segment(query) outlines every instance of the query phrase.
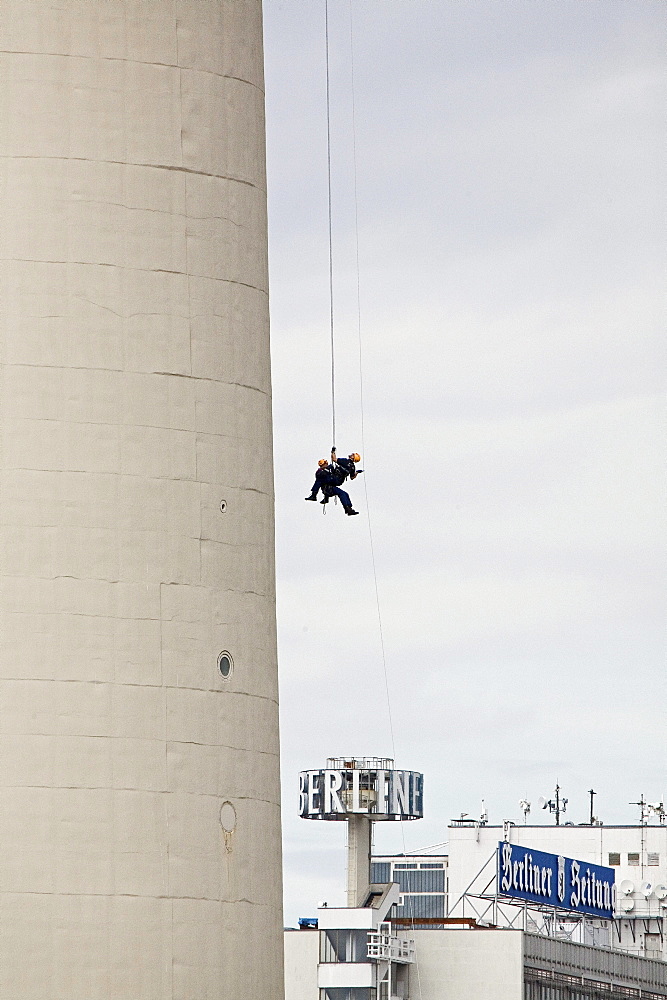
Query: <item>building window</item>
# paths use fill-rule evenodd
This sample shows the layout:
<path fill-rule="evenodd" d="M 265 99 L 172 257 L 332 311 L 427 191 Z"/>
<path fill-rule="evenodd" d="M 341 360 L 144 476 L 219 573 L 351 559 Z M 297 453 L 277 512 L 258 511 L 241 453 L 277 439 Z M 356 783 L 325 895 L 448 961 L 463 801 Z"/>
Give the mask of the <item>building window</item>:
<path fill-rule="evenodd" d="M 374 1000 L 377 996 L 377 992 L 375 988 L 353 987 L 330 987 L 319 991 L 320 1000 Z"/>
<path fill-rule="evenodd" d="M 393 880 L 400 885 L 401 891 L 412 893 L 437 892 L 445 893 L 445 872 L 441 869 L 437 871 L 398 871 L 395 866 Z"/>
<path fill-rule="evenodd" d="M 650 866 L 658 866 L 660 862 L 659 859 L 659 853 L 649 852 L 647 856 L 647 864 Z"/>
<path fill-rule="evenodd" d="M 662 940 L 660 934 L 650 933 L 645 933 L 645 952 L 647 957 L 658 959 L 662 958 Z"/>
<path fill-rule="evenodd" d="M 620 866 L 620 853 L 614 852 L 610 852 L 608 856 L 608 862 L 609 866 Z"/>
<path fill-rule="evenodd" d="M 442 863 L 423 863 L 419 866 L 422 870 L 427 869 L 436 869 L 440 870 L 444 867 Z"/>
<path fill-rule="evenodd" d="M 640 857 L 639 853 L 628 853 L 628 866 L 639 866 L 640 861 Z"/>
<path fill-rule="evenodd" d="M 417 864 L 395 863 L 394 867 L 396 871 L 397 870 L 415 870 L 419 867 Z"/>
<path fill-rule="evenodd" d="M 402 906 L 394 908 L 393 917 L 414 918 L 418 920 L 420 917 L 435 918 L 444 918 L 445 914 L 445 904 L 444 895 L 414 895 L 406 894 Z"/>
<path fill-rule="evenodd" d="M 365 963 L 367 959 L 368 930 L 339 929 L 320 932 L 320 963 Z"/>
<path fill-rule="evenodd" d="M 373 862 L 371 866 L 371 881 L 376 884 L 387 884 L 390 880 L 390 862 Z"/>

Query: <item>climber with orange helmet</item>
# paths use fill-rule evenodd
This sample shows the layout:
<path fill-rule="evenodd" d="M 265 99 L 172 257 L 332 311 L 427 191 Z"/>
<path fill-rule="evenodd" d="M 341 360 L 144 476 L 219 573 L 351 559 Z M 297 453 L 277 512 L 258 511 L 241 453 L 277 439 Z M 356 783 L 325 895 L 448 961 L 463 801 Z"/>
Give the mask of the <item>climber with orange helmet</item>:
<path fill-rule="evenodd" d="M 330 465 L 325 459 L 319 459 L 315 482 L 309 495 L 304 499 L 313 501 L 317 499 L 317 493 L 321 488 L 323 495 L 322 504 L 327 504 L 331 496 L 336 496 L 340 498 L 346 514 L 350 516 L 358 514 L 353 508 L 349 494 L 340 488 L 347 478 L 353 479 L 364 470 L 358 470 L 355 463 L 361 461 L 359 453 L 351 453 L 348 458 L 336 459 L 336 449 L 332 448 Z"/>
<path fill-rule="evenodd" d="M 333 474 L 342 482 L 349 476 L 352 481 L 364 470 L 356 469 L 356 463 L 360 462 L 361 456 L 355 452 L 351 453 L 347 458 L 336 459 L 335 449 L 332 450 L 332 463 L 336 468 Z"/>
<path fill-rule="evenodd" d="M 315 481 L 311 490 L 311 494 L 304 499 L 308 500 L 315 501 L 319 490 L 327 483 L 332 483 L 332 473 L 327 459 L 320 459 L 318 462 L 318 468 L 315 474 Z"/>

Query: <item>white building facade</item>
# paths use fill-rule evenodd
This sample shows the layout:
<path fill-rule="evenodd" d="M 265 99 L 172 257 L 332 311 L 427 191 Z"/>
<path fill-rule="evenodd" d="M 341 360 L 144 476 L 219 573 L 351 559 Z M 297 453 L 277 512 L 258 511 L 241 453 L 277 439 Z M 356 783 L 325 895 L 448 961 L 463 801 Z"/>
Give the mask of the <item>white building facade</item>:
<path fill-rule="evenodd" d="M 667 894 L 665 862 L 666 826 L 646 823 L 635 827 L 571 826 L 490 825 L 461 819 L 450 826 L 447 854 L 372 857 L 368 900 L 394 885 L 395 901 L 383 917 L 387 938 L 405 941 L 405 964 L 393 975 L 384 975 L 377 965 L 374 939 L 367 935 L 366 972 L 362 972 L 363 941 L 360 936 L 353 957 L 350 949 L 333 954 L 325 945 L 329 928 L 367 927 L 369 918 L 358 909 L 319 909 L 320 928 L 286 932 L 286 1000 L 474 1000 L 628 1000 L 656 1000 L 667 997 L 667 965 L 665 949 Z M 580 859 L 572 869 L 588 879 L 588 888 L 613 918 L 544 905 L 536 906 L 502 892 L 502 854 L 533 860 L 549 856 L 554 859 L 553 882 L 569 859 Z M 544 868 L 540 888 L 546 891 L 548 871 Z M 534 865 L 527 879 L 535 890 Z"/>
<path fill-rule="evenodd" d="M 613 868 L 616 882 L 615 919 L 602 930 L 589 929 L 592 936 L 610 946 L 644 957 L 667 959 L 667 824 L 647 823 L 635 826 L 582 825 L 530 825 L 507 823 L 502 828 L 459 820 L 449 827 L 447 912 L 462 912 L 461 898 L 469 889 L 478 874 L 495 854 L 498 842 L 505 839 L 514 844 Z"/>
<path fill-rule="evenodd" d="M 349 985 L 326 989 L 322 986 L 320 945 L 321 931 L 285 931 L 286 1000 L 451 1000 L 603 1000 L 663 1000 L 667 995 L 667 963 L 622 952 L 545 937 L 520 930 L 464 927 L 460 924 L 441 930 L 415 930 L 411 933 L 413 960 L 404 966 L 405 975 L 376 987 L 372 981 L 373 965 L 367 962 L 367 984 L 362 984 L 358 966 L 350 966 Z"/>

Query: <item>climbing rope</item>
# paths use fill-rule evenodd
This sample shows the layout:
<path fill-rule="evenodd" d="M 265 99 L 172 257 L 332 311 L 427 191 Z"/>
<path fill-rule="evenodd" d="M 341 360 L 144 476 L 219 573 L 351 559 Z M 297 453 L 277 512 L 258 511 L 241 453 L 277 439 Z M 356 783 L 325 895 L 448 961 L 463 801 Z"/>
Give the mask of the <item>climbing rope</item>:
<path fill-rule="evenodd" d="M 331 135 L 330 90 L 330 56 L 329 33 L 329 7 L 328 0 L 325 0 L 325 36 L 326 58 L 326 107 L 327 129 L 327 171 L 328 193 L 328 236 L 329 270 L 330 329 L 331 373 L 332 436 L 332 449 L 335 449 L 336 441 L 335 377 L 334 304 L 333 273 L 332 205 Z"/>
<path fill-rule="evenodd" d="M 326 97 L 327 153 L 328 235 L 330 347 L 331 363 L 332 454 L 336 446 L 336 393 L 333 252 L 332 171 L 331 140 L 330 48 L 329 25 L 329 0 L 325 0 Z M 361 431 L 361 452 L 365 453 L 364 404 L 363 386 L 363 351 L 362 340 L 359 239 L 358 186 L 357 179 L 356 120 L 354 67 L 354 33 L 352 0 L 349 1 L 351 72 L 352 139 L 354 190 L 354 217 L 358 346 Z M 368 518 L 368 529 L 376 609 L 389 731 L 393 759 L 396 755 L 392 709 L 387 667 L 383 625 L 379 593 L 373 529 L 366 477 L 364 477 L 364 488 Z M 419 998 L 422 998 L 421 976 L 415 944 L 415 962 L 417 974 Z M 413 897 L 409 895 L 410 922 L 414 933 Z M 404 828 L 401 823 L 404 855 L 406 851 Z M 326 515 L 326 504 L 322 512 Z"/>

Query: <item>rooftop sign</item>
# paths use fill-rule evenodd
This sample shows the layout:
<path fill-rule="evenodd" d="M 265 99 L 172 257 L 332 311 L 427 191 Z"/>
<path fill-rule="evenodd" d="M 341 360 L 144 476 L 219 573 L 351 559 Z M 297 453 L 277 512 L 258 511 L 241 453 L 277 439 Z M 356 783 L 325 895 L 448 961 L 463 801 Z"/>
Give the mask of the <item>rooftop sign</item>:
<path fill-rule="evenodd" d="M 299 777 L 299 813 L 302 818 L 317 820 L 346 820 L 350 814 L 366 814 L 374 821 L 395 821 L 419 819 L 423 814 L 423 774 L 416 772 L 393 769 L 393 760 L 385 759 L 332 759 L 327 763 L 338 765 L 318 770 L 302 771 Z"/>
<path fill-rule="evenodd" d="M 502 895 L 612 920 L 615 898 L 615 880 L 614 869 L 504 842 L 498 844 L 498 892 Z"/>

